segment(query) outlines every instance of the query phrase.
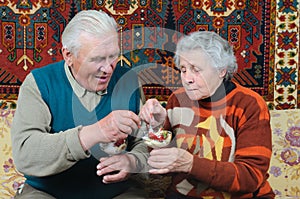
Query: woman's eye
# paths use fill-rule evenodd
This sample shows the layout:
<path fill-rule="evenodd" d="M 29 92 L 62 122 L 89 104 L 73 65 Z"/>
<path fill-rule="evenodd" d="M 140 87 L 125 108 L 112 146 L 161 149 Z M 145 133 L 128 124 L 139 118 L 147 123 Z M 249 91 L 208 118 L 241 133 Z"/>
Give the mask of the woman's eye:
<path fill-rule="evenodd" d="M 182 73 L 186 72 L 186 68 L 184 67 L 179 67 L 180 72 L 184 72 Z"/>
<path fill-rule="evenodd" d="M 197 73 L 201 71 L 201 69 L 196 67 L 192 67 L 191 70 L 192 72 Z"/>

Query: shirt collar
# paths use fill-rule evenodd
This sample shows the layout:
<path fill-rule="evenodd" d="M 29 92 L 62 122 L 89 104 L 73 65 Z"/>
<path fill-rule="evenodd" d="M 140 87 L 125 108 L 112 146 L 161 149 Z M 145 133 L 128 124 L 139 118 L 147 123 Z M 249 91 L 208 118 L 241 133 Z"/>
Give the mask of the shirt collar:
<path fill-rule="evenodd" d="M 81 86 L 75 79 L 72 74 L 68 65 L 65 62 L 64 66 L 65 72 L 70 83 L 75 93 L 78 97 L 83 97 L 88 93 L 86 92 L 91 92 Z M 107 94 L 107 89 L 104 89 L 106 90 L 96 92 L 96 94 L 101 96 Z"/>

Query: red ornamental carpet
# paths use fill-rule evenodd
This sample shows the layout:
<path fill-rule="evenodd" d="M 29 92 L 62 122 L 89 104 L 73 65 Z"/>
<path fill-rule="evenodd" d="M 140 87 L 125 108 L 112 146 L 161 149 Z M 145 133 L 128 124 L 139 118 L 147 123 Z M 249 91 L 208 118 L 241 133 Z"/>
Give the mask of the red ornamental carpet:
<path fill-rule="evenodd" d="M 18 91 L 25 77 L 31 70 L 62 59 L 60 52 L 60 36 L 67 23 L 78 11 L 88 9 L 101 9 L 113 16 L 121 27 L 120 35 L 123 54 L 119 63 L 124 67 L 131 67 L 138 71 L 147 97 L 155 96 L 162 100 L 166 100 L 168 95 L 175 89 L 180 86 L 180 77 L 178 71 L 174 68 L 173 57 L 176 43 L 182 34 L 186 34 L 192 31 L 210 30 L 218 33 L 233 45 L 238 60 L 239 70 L 234 78 L 237 82 L 250 88 L 263 96 L 271 109 L 291 109 L 300 107 L 299 95 L 299 0 L 266 0 L 262 1 L 254 0 L 202 0 L 136 1 L 32 1 L 25 0 L 21 1 L 0 1 L 1 20 L 0 25 L 1 34 L 0 49 L 0 99 L 17 99 Z"/>
<path fill-rule="evenodd" d="M 300 138 L 299 134 L 300 120 L 300 88 L 299 84 L 300 40 L 299 32 L 300 16 L 300 0 L 144 0 L 126 1 L 122 0 L 48 1 L 29 0 L 13 1 L 1 0 L 0 5 L 0 122 L 1 127 L 0 136 L 0 147 L 1 151 L 0 160 L 0 198 L 13 198 L 18 186 L 24 182 L 24 178 L 17 170 L 13 162 L 11 147 L 10 129 L 16 106 L 19 88 L 27 74 L 32 70 L 62 59 L 60 52 L 61 47 L 60 40 L 61 33 L 68 22 L 78 11 L 86 9 L 101 9 L 113 16 L 122 28 L 120 32 L 122 55 L 119 64 L 125 67 L 129 67 L 138 71 L 147 97 L 157 97 L 164 102 L 173 90 L 180 86 L 180 77 L 178 71 L 174 69 L 173 56 L 175 45 L 182 34 L 198 30 L 208 30 L 217 32 L 234 46 L 235 52 L 238 59 L 239 71 L 234 78 L 237 82 L 254 90 L 264 97 L 270 108 L 271 118 L 273 148 L 272 159 L 269 171 L 271 183 L 275 193 L 283 198 L 287 196 L 300 197 L 299 185 L 300 157 Z M 145 182 L 144 189 L 150 192 L 152 197 L 162 195 L 168 179 L 157 176 L 151 180 Z"/>

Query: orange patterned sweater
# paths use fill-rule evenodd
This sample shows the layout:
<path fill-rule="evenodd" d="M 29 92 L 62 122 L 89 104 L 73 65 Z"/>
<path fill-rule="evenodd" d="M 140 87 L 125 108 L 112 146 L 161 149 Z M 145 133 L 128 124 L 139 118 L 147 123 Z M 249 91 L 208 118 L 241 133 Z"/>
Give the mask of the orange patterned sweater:
<path fill-rule="evenodd" d="M 193 101 L 188 98 L 183 88 L 180 88 L 171 95 L 168 101 L 167 108 L 168 116 L 165 125 L 165 129 L 172 130 L 175 135 L 173 142 L 177 147 L 185 149 L 194 155 L 193 166 L 190 173 L 174 173 L 172 183 L 167 192 L 184 196 L 202 198 L 226 198 L 274 198 L 274 194 L 267 180 L 270 161 L 272 151 L 270 119 L 269 111 L 263 98 L 253 91 L 232 82 L 225 82 L 216 92 L 211 98 L 198 101 Z"/>

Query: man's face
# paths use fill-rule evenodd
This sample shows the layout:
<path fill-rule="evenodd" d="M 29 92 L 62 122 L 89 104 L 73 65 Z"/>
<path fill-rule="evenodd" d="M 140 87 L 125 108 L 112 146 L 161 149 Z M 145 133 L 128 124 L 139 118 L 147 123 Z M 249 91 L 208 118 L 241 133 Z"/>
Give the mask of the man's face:
<path fill-rule="evenodd" d="M 204 53 L 200 50 L 192 50 L 180 54 L 179 61 L 179 67 L 181 71 L 181 77 L 182 83 L 188 96 L 192 100 L 198 100 L 206 98 L 212 96 L 223 81 L 224 74 L 221 73 L 213 66 L 209 56 Z"/>
<path fill-rule="evenodd" d="M 89 34 L 84 33 L 79 36 L 79 41 L 82 45 L 76 57 L 72 52 L 67 63 L 71 68 L 72 73 L 74 77 L 81 86 L 90 91 L 102 91 L 106 89 L 108 85 L 118 60 L 120 50 L 119 48 L 118 37 L 117 33 L 113 33 L 99 38 Z"/>

